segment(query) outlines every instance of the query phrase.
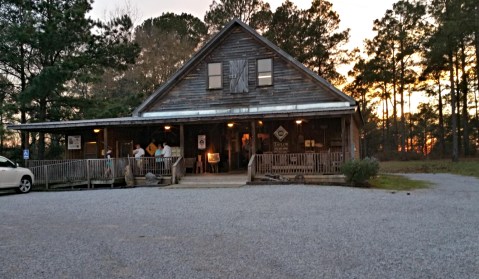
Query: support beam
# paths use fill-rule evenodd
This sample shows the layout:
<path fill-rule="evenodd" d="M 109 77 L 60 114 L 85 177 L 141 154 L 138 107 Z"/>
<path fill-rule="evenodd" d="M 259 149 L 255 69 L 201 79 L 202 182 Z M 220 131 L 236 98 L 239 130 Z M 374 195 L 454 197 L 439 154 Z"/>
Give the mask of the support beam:
<path fill-rule="evenodd" d="M 185 154 L 184 150 L 185 150 L 184 131 L 184 125 L 182 124 L 180 124 L 180 154 L 184 159 Z"/>
<path fill-rule="evenodd" d="M 104 158 L 107 158 L 108 144 L 108 128 L 106 127 L 104 127 L 104 134 L 103 136 L 104 144 L 103 148 L 104 152 L 103 151 Z"/>
<path fill-rule="evenodd" d="M 346 157 L 347 153 L 346 152 L 348 145 L 347 137 L 346 124 L 346 118 L 347 117 L 343 116 L 341 118 L 341 130 L 342 148 L 342 153 L 343 161 L 345 161 L 349 158 Z"/>
<path fill-rule="evenodd" d="M 350 154 L 350 158 L 352 159 L 356 159 L 355 156 L 355 152 L 354 135 L 354 129 L 353 122 L 354 120 L 353 115 L 351 115 L 349 121 L 349 136 L 348 141 L 349 139 Z"/>
<path fill-rule="evenodd" d="M 228 144 L 228 171 L 231 171 L 232 169 L 232 139 L 233 135 L 232 128 L 227 128 L 227 138 Z"/>
<path fill-rule="evenodd" d="M 250 139 L 251 147 L 251 153 L 250 155 L 252 156 L 256 154 L 256 121 L 254 120 L 252 121 L 251 122 L 251 141 Z"/>

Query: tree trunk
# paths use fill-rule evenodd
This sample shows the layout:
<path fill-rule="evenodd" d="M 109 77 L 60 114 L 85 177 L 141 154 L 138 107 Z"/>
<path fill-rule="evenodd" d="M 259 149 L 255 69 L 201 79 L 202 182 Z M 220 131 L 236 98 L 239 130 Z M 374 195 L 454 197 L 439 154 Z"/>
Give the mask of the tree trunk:
<path fill-rule="evenodd" d="M 445 140 L 445 130 L 444 126 L 443 107 L 442 95 L 441 82 L 440 75 L 437 76 L 438 88 L 438 96 L 439 98 L 438 102 L 439 118 L 439 137 L 440 153 L 440 157 L 441 159 L 445 158 L 446 149 Z"/>
<path fill-rule="evenodd" d="M 399 130 L 397 118 L 397 76 L 396 78 L 397 73 L 395 57 L 395 50 L 393 47 L 392 61 L 393 65 L 393 116 L 394 130 L 393 141 L 395 154 L 397 152 L 398 140 Z"/>
<path fill-rule="evenodd" d="M 451 95 L 451 121 L 452 143 L 452 149 L 451 147 L 452 155 L 452 161 L 456 163 L 459 159 L 458 154 L 458 142 L 457 125 L 456 102 L 455 82 L 454 75 L 454 58 L 453 51 L 449 45 L 450 50 L 448 54 L 449 66 L 450 85 Z"/>
<path fill-rule="evenodd" d="M 468 78 L 466 70 L 466 62 L 465 45 L 463 41 L 461 43 L 461 62 L 462 70 L 461 68 L 462 73 L 461 80 L 462 102 L 463 102 L 462 107 L 462 112 L 463 134 L 463 146 L 464 156 L 466 157 L 470 155 L 469 142 L 469 126 L 468 121 L 469 123 L 468 104 Z"/>
<path fill-rule="evenodd" d="M 24 62 L 25 60 L 25 51 L 23 47 L 20 47 L 20 56 L 21 54 L 20 61 L 21 61 L 20 68 L 20 79 L 21 85 L 20 100 L 20 120 L 22 124 L 26 123 L 26 112 L 27 114 L 26 106 L 24 98 L 22 98 L 23 93 L 24 93 L 27 86 L 27 79 L 25 71 L 26 71 Z M 27 133 L 26 131 L 21 131 L 21 146 L 22 150 L 29 148 Z"/>
<path fill-rule="evenodd" d="M 44 160 L 45 158 L 45 133 L 40 131 L 39 135 L 38 146 L 38 160 Z M 39 119 L 42 123 L 46 121 L 47 107 L 47 103 L 46 99 L 41 99 L 39 102 L 40 107 L 39 110 Z"/>
<path fill-rule="evenodd" d="M 391 148 L 390 145 L 391 140 L 390 136 L 390 132 L 389 113 L 388 99 L 387 89 L 387 85 L 388 84 L 384 83 L 384 88 L 385 104 L 385 108 L 386 116 L 385 114 L 386 122 L 385 121 L 386 129 L 386 135 L 384 145 L 385 155 L 386 159 L 390 159 L 389 156 Z"/>
<path fill-rule="evenodd" d="M 405 77 L 405 66 L 404 59 L 403 57 L 400 61 L 400 91 L 400 100 L 401 118 L 401 122 L 400 120 L 401 126 L 401 158 L 402 160 L 406 160 L 406 149 L 405 151 L 406 146 L 405 142 L 406 138 L 405 124 L 404 105 L 404 99 Z M 401 42 L 401 53 L 403 53 L 404 52 L 403 45 Z"/>
<path fill-rule="evenodd" d="M 462 131 L 461 106 L 460 99 L 461 101 L 461 85 L 459 75 L 460 69 L 460 65 L 459 60 L 460 62 L 459 52 L 457 49 L 455 52 L 455 83 L 456 101 L 456 105 L 457 125 L 458 147 L 458 157 L 462 152 Z"/>
<path fill-rule="evenodd" d="M 477 86 L 476 91 L 479 92 L 479 1 L 476 1 L 475 10 L 475 29 L 474 27 L 475 33 L 474 31 L 475 43 L 476 68 L 476 72 Z M 478 124 L 476 125 L 479 125 L 479 124 L 478 102 L 476 93 L 474 93 L 476 105 L 476 120 Z M 477 138 L 479 141 L 479 127 L 477 127 Z"/>

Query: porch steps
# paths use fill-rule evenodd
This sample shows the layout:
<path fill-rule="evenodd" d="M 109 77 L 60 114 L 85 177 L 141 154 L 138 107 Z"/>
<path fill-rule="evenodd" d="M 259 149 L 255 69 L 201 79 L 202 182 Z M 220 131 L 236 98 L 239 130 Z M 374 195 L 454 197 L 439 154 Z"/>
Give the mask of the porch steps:
<path fill-rule="evenodd" d="M 179 183 L 175 185 L 168 186 L 168 188 L 225 188 L 238 187 L 246 185 L 247 179 L 247 173 L 234 174 L 228 173 L 205 173 L 203 174 L 186 174 L 186 176 L 182 177 Z"/>

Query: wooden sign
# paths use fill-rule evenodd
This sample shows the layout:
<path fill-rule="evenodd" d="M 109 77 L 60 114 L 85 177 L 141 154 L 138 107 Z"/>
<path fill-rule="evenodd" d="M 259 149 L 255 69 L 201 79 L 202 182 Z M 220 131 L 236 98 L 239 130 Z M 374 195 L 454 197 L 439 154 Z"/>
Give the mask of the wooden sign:
<path fill-rule="evenodd" d="M 206 135 L 198 135 L 198 149 L 201 150 L 205 150 L 206 148 Z"/>
<path fill-rule="evenodd" d="M 80 150 L 81 148 L 81 136 L 77 135 L 79 136 L 68 136 L 68 150 Z"/>
<path fill-rule="evenodd" d="M 278 154 L 290 153 L 289 152 L 289 143 L 287 142 L 276 142 L 276 140 L 273 144 L 273 153 Z"/>

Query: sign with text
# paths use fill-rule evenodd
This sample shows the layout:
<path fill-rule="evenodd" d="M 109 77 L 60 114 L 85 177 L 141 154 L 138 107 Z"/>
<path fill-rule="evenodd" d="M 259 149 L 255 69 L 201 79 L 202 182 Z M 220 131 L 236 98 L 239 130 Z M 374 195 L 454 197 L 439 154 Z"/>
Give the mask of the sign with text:
<path fill-rule="evenodd" d="M 68 136 L 68 150 L 80 150 L 81 148 L 81 136 L 77 135 L 79 136 Z"/>
<path fill-rule="evenodd" d="M 201 150 L 205 150 L 206 148 L 206 135 L 198 135 L 198 149 Z"/>
<path fill-rule="evenodd" d="M 279 126 L 274 133 L 275 137 L 280 141 L 284 141 L 283 140 L 288 134 L 288 133 L 285 128 L 284 128 L 281 126 Z"/>
<path fill-rule="evenodd" d="M 275 142 L 277 141 L 273 142 L 273 153 L 278 154 L 290 153 L 289 152 L 289 143 L 287 142 Z"/>

